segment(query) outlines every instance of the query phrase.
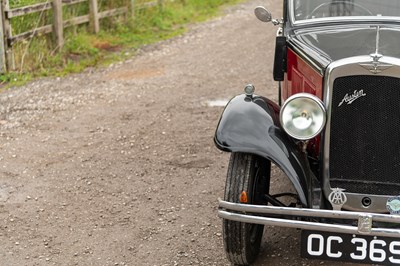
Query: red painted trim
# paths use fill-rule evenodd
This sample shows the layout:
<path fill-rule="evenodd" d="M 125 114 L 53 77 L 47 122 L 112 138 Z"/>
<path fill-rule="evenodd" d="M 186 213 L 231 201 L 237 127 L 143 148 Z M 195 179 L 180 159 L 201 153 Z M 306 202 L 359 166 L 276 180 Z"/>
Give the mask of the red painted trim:
<path fill-rule="evenodd" d="M 285 100 L 292 95 L 301 92 L 305 92 L 313 94 L 322 99 L 323 83 L 323 77 L 292 50 L 289 47 L 287 54 L 287 73 L 283 86 L 283 91 L 282 96 L 284 101 Z"/>
<path fill-rule="evenodd" d="M 283 83 L 282 90 L 283 88 L 282 95 L 283 101 L 292 95 L 302 92 L 306 92 L 315 95 L 321 99 L 323 94 L 323 77 L 314 69 L 301 58 L 294 51 L 289 48 L 287 54 L 287 72 L 285 75 L 285 79 Z M 308 146 L 308 150 L 313 156 L 318 157 L 319 150 L 320 146 L 320 136 L 317 137 L 311 140 Z"/>

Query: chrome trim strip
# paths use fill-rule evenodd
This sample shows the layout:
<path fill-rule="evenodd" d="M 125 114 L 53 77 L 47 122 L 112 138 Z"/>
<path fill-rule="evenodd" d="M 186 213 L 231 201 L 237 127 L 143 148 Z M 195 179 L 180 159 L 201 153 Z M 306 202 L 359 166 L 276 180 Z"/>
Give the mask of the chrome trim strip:
<path fill-rule="evenodd" d="M 360 23 L 376 24 L 387 23 L 393 24 L 394 23 L 400 23 L 400 18 L 398 17 L 386 17 L 368 16 L 364 16 L 354 17 L 348 16 L 350 17 L 340 17 L 324 18 L 320 18 L 310 19 L 302 21 L 298 21 L 293 23 L 294 26 L 308 26 L 320 24 L 324 24 L 345 23 L 349 23 L 353 24 Z"/>
<path fill-rule="evenodd" d="M 294 220 L 300 216 L 305 217 L 327 218 L 336 219 L 345 219 L 359 221 L 359 218 L 368 217 L 373 221 L 390 223 L 400 225 L 400 216 L 392 215 L 368 213 L 335 211 L 327 210 L 308 209 L 270 206 L 251 205 L 245 204 L 233 203 L 220 200 L 219 203 L 218 217 L 225 219 L 240 222 L 275 226 L 293 228 L 331 232 L 353 234 L 371 235 L 375 236 L 390 237 L 400 237 L 400 228 L 370 228 L 372 229 L 364 232 L 362 225 L 356 226 L 337 224 L 314 222 L 307 221 L 293 220 L 286 218 L 276 218 L 261 216 L 264 214 L 276 214 L 284 216 L 292 216 Z M 240 211 L 244 213 L 236 213 Z"/>
<path fill-rule="evenodd" d="M 379 53 L 380 36 L 380 26 L 377 26 L 377 30 L 376 41 L 376 46 L 375 55 L 378 55 Z"/>
<path fill-rule="evenodd" d="M 294 11 L 294 0 L 290 1 L 289 17 L 292 25 L 296 27 L 299 26 L 315 26 L 319 24 L 331 24 L 343 22 L 344 23 L 358 23 L 362 22 L 370 24 L 379 23 L 389 23 L 391 24 L 396 23 L 400 23 L 400 17 L 382 16 L 358 16 L 338 17 L 334 17 L 318 18 L 303 20 L 296 21 Z"/>
<path fill-rule="evenodd" d="M 369 54 L 364 56 L 357 56 L 336 61 L 330 64 L 327 68 L 324 83 L 324 102 L 326 106 L 327 114 L 327 120 L 325 130 L 325 135 L 323 159 L 323 190 L 326 197 L 328 197 L 331 191 L 329 180 L 330 179 L 329 172 L 329 156 L 331 124 L 331 115 L 332 108 L 331 104 L 333 84 L 335 79 L 339 77 L 358 75 L 368 75 L 372 76 L 376 75 L 369 70 L 364 68 L 361 64 L 369 64 L 374 63 L 373 59 Z M 352 193 L 346 193 L 348 201 L 343 207 L 344 209 L 362 211 L 369 210 L 381 213 L 387 212 L 386 207 L 386 202 L 389 196 L 387 195 L 364 195 Z M 379 57 L 379 63 L 392 65 L 393 67 L 386 69 L 379 73 L 379 76 L 386 76 L 400 78 L 400 59 L 386 56 Z M 361 203 L 361 199 L 365 197 L 370 197 L 372 201 L 371 207 L 365 208 Z"/>

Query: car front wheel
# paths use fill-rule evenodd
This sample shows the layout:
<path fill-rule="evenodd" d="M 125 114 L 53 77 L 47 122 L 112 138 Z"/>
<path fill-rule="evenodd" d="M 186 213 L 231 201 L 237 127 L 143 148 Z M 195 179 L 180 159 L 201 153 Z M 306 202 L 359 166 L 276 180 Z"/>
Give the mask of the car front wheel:
<path fill-rule="evenodd" d="M 229 164 L 226 182 L 224 200 L 226 201 L 238 203 L 243 195 L 247 195 L 247 203 L 252 204 L 265 204 L 264 196 L 269 190 L 269 185 L 271 165 L 270 161 L 252 154 L 238 153 L 232 153 Z M 255 261 L 259 253 L 264 229 L 263 225 L 252 224 L 227 220 L 223 219 L 223 234 L 225 251 L 229 260 L 236 265 L 248 265 Z"/>

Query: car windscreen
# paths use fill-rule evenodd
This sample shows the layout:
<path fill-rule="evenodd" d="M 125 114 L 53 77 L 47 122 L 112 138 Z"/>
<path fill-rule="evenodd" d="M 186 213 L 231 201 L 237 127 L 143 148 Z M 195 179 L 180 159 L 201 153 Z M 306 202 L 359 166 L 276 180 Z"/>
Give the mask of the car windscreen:
<path fill-rule="evenodd" d="M 326 0 L 291 0 L 292 15 L 294 20 L 299 21 L 324 18 L 349 17 L 369 16 L 374 17 L 400 17 L 400 0 Z"/>

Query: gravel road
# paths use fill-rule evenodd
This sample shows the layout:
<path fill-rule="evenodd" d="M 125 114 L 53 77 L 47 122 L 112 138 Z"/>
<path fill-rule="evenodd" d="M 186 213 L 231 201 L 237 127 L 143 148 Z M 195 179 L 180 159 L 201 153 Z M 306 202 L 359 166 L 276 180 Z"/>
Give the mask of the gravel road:
<path fill-rule="evenodd" d="M 41 79 L 19 88 L 13 88 L 0 94 L 0 265 L 230 265 L 224 255 L 221 232 L 221 221 L 216 215 L 217 200 L 223 193 L 229 155 L 218 151 L 213 144 L 213 134 L 223 108 L 217 104 L 239 94 L 247 83 L 255 84 L 257 93 L 276 99 L 276 85 L 271 78 L 275 28 L 270 24 L 262 24 L 253 16 L 253 8 L 258 5 L 265 5 L 276 17 L 280 16 L 281 2 L 251 0 L 243 4 L 230 8 L 219 18 L 194 27 L 184 36 L 144 48 L 132 59 L 101 69 L 88 69 L 83 73 L 62 78 Z M 267 227 L 262 247 L 262 254 L 255 265 L 335 265 L 325 262 L 299 259 L 299 231 Z M 288 185 L 281 173 L 274 168 L 276 179 L 273 186 L 276 190 Z"/>

